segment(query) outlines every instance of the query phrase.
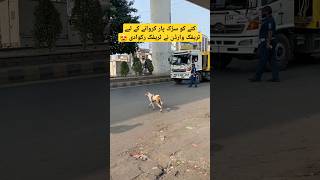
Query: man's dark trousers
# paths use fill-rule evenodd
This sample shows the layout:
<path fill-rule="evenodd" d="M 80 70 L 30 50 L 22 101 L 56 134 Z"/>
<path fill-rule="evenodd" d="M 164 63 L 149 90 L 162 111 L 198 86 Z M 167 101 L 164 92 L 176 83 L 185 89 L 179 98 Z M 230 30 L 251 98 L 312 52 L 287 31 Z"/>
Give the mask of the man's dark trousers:
<path fill-rule="evenodd" d="M 272 45 L 272 49 L 268 48 L 266 42 L 262 42 L 259 46 L 259 62 L 258 67 L 256 73 L 256 77 L 254 77 L 258 80 L 261 80 L 262 75 L 265 69 L 266 63 L 269 61 L 271 65 L 272 69 L 272 74 L 273 80 L 279 80 L 279 62 L 277 62 L 275 48 L 276 44 L 277 44 L 275 40 L 273 40 L 271 44 Z"/>
<path fill-rule="evenodd" d="M 189 87 L 193 87 L 192 86 L 194 83 L 196 88 L 197 86 L 197 80 L 196 76 L 192 75 L 191 74 Z"/>

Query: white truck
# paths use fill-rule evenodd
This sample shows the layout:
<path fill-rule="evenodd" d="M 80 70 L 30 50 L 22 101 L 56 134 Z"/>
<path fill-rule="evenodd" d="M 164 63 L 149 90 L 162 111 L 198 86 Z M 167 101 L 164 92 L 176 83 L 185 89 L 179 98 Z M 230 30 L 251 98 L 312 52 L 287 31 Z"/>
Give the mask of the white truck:
<path fill-rule="evenodd" d="M 180 83 L 183 81 L 181 80 L 186 80 L 190 79 L 192 63 L 194 63 L 197 71 L 197 81 L 201 82 L 201 81 L 205 79 L 210 80 L 210 57 L 209 52 L 202 52 L 199 50 L 187 50 L 183 51 L 177 51 L 173 53 L 170 61 L 171 65 L 170 72 L 171 79 L 173 79 L 176 83 Z"/>
<path fill-rule="evenodd" d="M 225 68 L 231 62 L 232 58 L 245 59 L 245 60 L 256 59 L 258 52 L 258 37 L 261 24 L 261 9 L 265 6 L 270 6 L 273 11 L 273 16 L 276 22 L 278 44 L 276 46 L 276 57 L 280 62 L 281 69 L 285 69 L 290 61 L 296 55 L 311 55 L 320 53 L 320 0 L 213 0 L 211 6 L 211 51 L 213 59 L 213 66 L 217 68 Z"/>

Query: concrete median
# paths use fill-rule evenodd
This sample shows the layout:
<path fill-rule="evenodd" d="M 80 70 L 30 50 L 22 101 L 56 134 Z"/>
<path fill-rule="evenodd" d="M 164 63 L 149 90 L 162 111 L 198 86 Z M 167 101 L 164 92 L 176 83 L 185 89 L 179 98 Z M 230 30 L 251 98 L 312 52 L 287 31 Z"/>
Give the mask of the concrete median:
<path fill-rule="evenodd" d="M 171 80 L 170 76 L 141 76 L 137 77 L 126 77 L 110 78 L 110 86 L 111 88 L 124 87 L 134 86 L 141 85 L 158 83 L 163 82 L 167 82 L 171 81 Z"/>

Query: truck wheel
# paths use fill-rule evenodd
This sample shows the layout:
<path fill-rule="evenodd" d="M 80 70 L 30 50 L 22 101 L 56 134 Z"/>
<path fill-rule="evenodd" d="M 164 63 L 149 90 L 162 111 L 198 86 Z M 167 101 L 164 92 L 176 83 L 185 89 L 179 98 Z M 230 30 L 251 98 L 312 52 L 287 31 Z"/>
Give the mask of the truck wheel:
<path fill-rule="evenodd" d="M 232 59 L 232 57 L 226 55 L 222 55 L 216 54 L 213 57 L 213 68 L 217 70 L 221 70 L 226 69 L 227 66 L 231 63 Z"/>
<path fill-rule="evenodd" d="M 284 70 L 287 68 L 289 61 L 293 58 L 291 45 L 289 39 L 284 35 L 280 34 L 276 36 L 278 37 L 277 38 L 278 42 L 275 48 L 276 54 L 276 58 L 279 63 L 280 69 L 280 70 Z"/>
<path fill-rule="evenodd" d="M 198 83 L 202 82 L 203 81 L 201 72 L 197 72 L 197 79 L 196 79 Z"/>
<path fill-rule="evenodd" d="M 175 83 L 177 84 L 181 84 L 182 80 L 180 79 L 174 79 Z"/>

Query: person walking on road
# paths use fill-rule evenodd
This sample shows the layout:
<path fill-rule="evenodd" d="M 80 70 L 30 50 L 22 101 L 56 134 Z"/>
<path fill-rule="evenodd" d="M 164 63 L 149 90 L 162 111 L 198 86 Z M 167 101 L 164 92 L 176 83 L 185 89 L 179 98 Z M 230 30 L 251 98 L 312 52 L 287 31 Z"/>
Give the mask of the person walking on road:
<path fill-rule="evenodd" d="M 194 83 L 196 88 L 197 86 L 197 77 L 195 64 L 193 62 L 191 70 L 190 82 L 189 87 L 193 87 L 192 86 Z"/>
<path fill-rule="evenodd" d="M 255 76 L 253 78 L 249 79 L 251 82 L 257 82 L 261 81 L 262 75 L 265 69 L 265 67 L 268 61 L 270 62 L 272 69 L 272 79 L 268 80 L 269 81 L 274 82 L 278 82 L 280 81 L 279 76 L 279 63 L 277 62 L 275 48 L 277 43 L 276 40 L 275 36 L 276 30 L 276 24 L 274 19 L 272 15 L 272 8 L 269 6 L 265 6 L 262 10 L 262 24 L 260 29 L 259 38 L 259 61 L 256 72 Z"/>

